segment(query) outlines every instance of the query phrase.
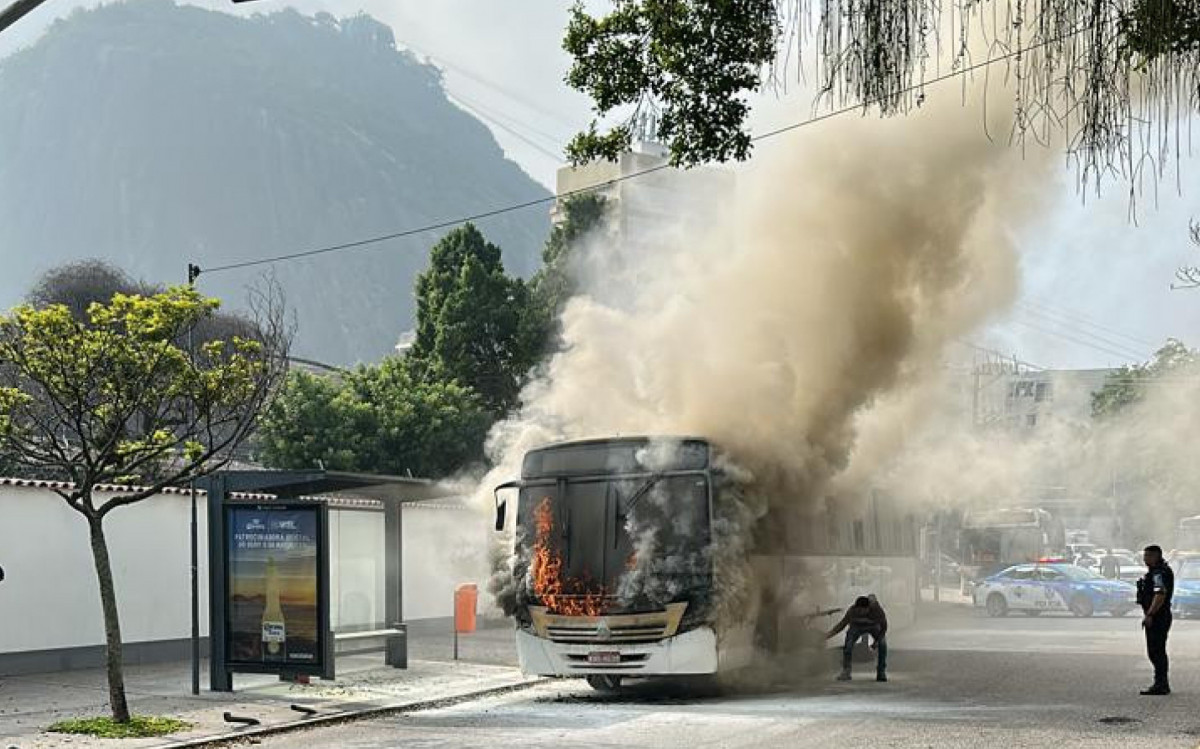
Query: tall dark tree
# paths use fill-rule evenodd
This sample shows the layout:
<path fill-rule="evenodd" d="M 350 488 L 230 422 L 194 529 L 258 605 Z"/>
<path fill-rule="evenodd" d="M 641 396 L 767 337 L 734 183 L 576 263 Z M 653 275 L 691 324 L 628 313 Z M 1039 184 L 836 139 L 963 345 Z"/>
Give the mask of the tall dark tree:
<path fill-rule="evenodd" d="M 119 267 L 105 260 L 93 258 L 60 265 L 43 274 L 26 295 L 26 303 L 36 308 L 43 308 L 53 305 L 64 305 L 76 320 L 86 322 L 91 304 L 108 304 L 116 294 L 150 296 L 164 292 L 167 287 L 135 278 Z M 189 344 L 199 348 L 210 342 L 219 340 L 230 341 L 236 337 L 251 338 L 261 333 L 255 328 L 255 323 L 243 314 L 213 310 L 196 321 L 190 330 L 192 338 Z"/>
<path fill-rule="evenodd" d="M 416 284 L 417 308 L 416 338 L 407 358 L 417 379 L 428 381 L 455 381 L 478 393 L 489 410 L 498 415 L 503 414 L 516 403 L 522 378 L 534 362 L 523 334 L 522 321 L 528 302 L 528 290 L 523 281 L 506 276 L 499 247 L 487 241 L 475 226 L 467 224 L 444 236 L 433 248 L 428 269 L 419 276 Z"/>
<path fill-rule="evenodd" d="M 112 264 L 100 259 L 87 259 L 55 267 L 42 275 L 26 295 L 26 303 L 39 308 L 55 304 L 64 305 L 77 320 L 85 320 L 89 306 L 94 303 L 107 304 L 115 294 L 152 294 L 162 290 L 144 282 L 136 280 L 124 271 Z"/>
<path fill-rule="evenodd" d="M 543 249 L 543 265 L 529 282 L 530 297 L 525 320 L 525 335 L 528 349 L 536 357 L 551 352 L 557 332 L 559 317 L 567 301 L 578 292 L 574 265 L 579 245 L 604 226 L 606 206 L 604 197 L 589 192 L 566 199 L 562 205 L 564 220 L 555 225 Z"/>

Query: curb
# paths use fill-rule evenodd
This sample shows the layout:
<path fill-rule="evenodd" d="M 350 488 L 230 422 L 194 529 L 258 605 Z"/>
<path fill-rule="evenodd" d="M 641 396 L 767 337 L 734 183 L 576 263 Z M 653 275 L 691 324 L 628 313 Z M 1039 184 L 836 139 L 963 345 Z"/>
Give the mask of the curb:
<path fill-rule="evenodd" d="M 345 710 L 279 724 L 254 728 L 206 737 L 165 744 L 156 745 L 151 749 L 195 749 L 211 747 L 224 747 L 239 743 L 251 738 L 259 738 L 298 731 L 316 727 L 322 727 L 412 712 L 443 708 L 488 697 L 521 691 L 551 681 L 548 677 L 429 700 L 393 704 L 354 710 Z"/>

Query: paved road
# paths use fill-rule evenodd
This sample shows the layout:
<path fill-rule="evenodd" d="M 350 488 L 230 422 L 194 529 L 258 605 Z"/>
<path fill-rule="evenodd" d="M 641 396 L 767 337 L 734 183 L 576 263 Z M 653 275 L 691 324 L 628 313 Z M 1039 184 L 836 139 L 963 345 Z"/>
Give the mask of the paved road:
<path fill-rule="evenodd" d="M 1176 693 L 1168 698 L 1142 698 L 1136 694 L 1150 676 L 1142 653 L 1136 619 L 1045 617 L 990 620 L 961 609 L 949 610 L 894 638 L 892 681 L 884 685 L 865 680 L 842 684 L 828 676 L 788 681 L 776 676 L 755 686 L 735 689 L 647 683 L 617 697 L 600 696 L 578 681 L 557 681 L 520 693 L 448 708 L 269 739 L 268 746 L 304 745 L 369 749 L 404 746 L 418 749 L 606 747 L 890 747 L 1145 747 L 1198 747 L 1200 737 L 1200 622 L 1178 622 L 1172 638 Z"/>

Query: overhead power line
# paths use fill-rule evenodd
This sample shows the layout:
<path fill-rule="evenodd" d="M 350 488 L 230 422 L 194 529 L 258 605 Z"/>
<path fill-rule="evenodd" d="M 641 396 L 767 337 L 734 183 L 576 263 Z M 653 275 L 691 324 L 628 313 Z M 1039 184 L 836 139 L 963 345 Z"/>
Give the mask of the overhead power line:
<path fill-rule="evenodd" d="M 421 226 L 344 243 L 284 254 L 203 268 L 203 272 L 216 273 L 312 257 L 332 253 L 367 248 L 389 241 L 435 231 L 514 212 L 591 192 L 672 168 L 669 162 L 554 195 L 512 204 L 481 212 L 440 221 Z M 895 95 L 904 95 L 949 80 L 961 77 L 1003 61 L 1010 60 L 1041 48 L 1064 41 L 1086 31 L 1091 27 L 1083 27 L 1062 36 L 976 63 L 899 90 Z M 872 97 L 861 102 L 825 113 L 753 136 L 750 141 L 756 143 L 840 116 L 862 110 L 881 101 L 883 97 Z"/>
<path fill-rule="evenodd" d="M 512 101 L 521 105 L 526 109 L 536 113 L 550 120 L 554 120 L 573 131 L 579 123 L 572 123 L 560 113 L 530 97 L 476 72 L 442 58 L 436 57 L 408 42 L 399 43 L 412 52 L 425 58 L 436 66 L 455 72 Z"/>
<path fill-rule="evenodd" d="M 1052 304 L 1043 300 L 1027 300 L 1023 303 L 1028 306 L 1037 308 L 1047 313 L 1055 315 L 1093 329 L 1136 345 L 1157 348 L 1162 343 L 1135 336 L 1107 324 L 1103 324 L 1095 319 L 1075 310 L 1058 304 Z"/>
<path fill-rule="evenodd" d="M 1123 362 L 1134 361 L 1138 360 L 1136 356 L 1130 355 L 1130 353 L 1112 349 L 1102 345 L 1079 338 L 1052 328 L 1044 327 L 1024 319 L 1016 318 L 1012 321 L 1030 328 L 1041 333 L 1057 337 L 1084 347 L 1116 357 Z"/>
<path fill-rule="evenodd" d="M 1076 337 L 1122 353 L 1135 360 L 1142 361 L 1148 358 L 1144 349 L 1132 347 L 1119 341 L 1102 336 L 1031 307 L 1017 303 L 1018 311 L 1032 318 L 1040 324 L 1048 324 L 1056 330 L 1060 329 L 1065 330 Z"/>
<path fill-rule="evenodd" d="M 462 108 L 475 115 L 478 119 L 491 124 L 519 140 L 534 150 L 559 164 L 563 164 L 562 152 L 555 152 L 537 142 L 530 136 L 519 131 L 520 125 L 514 123 L 512 119 L 500 114 L 458 94 L 449 94 L 450 98 L 458 103 Z M 550 141 L 555 148 L 559 147 L 559 143 Z M 530 128 L 528 132 L 539 133 Z"/>

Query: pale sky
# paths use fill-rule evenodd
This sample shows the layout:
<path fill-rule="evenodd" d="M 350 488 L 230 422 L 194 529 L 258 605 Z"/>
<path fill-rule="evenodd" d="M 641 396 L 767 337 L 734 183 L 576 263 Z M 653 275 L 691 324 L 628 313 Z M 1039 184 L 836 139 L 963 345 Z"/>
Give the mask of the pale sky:
<path fill-rule="evenodd" d="M 1182 263 L 1200 263 L 1200 251 L 1186 239 L 1189 219 L 1200 216 L 1200 162 L 1193 158 L 1184 163 L 1181 198 L 1173 177 L 1145 191 L 1140 200 L 1137 226 L 1130 221 L 1124 185 L 1111 184 L 1103 196 L 1082 201 L 1068 168 L 1061 169 L 1057 198 L 1039 222 L 1018 232 L 1023 252 L 1023 297 L 1011 314 L 973 339 L 1046 367 L 1109 367 L 1146 357 L 1170 335 L 1200 347 L 1200 291 L 1171 291 L 1174 269 Z M 195 0 L 192 4 L 244 14 L 273 12 L 289 5 L 309 14 L 323 9 L 340 18 L 363 10 L 392 26 L 398 43 L 420 53 L 445 70 L 449 93 L 460 105 L 482 116 L 507 154 L 537 180 L 551 188 L 563 145 L 590 118 L 588 101 L 562 83 L 569 61 L 560 44 L 569 4 L 542 0 L 264 0 L 235 6 L 227 0 Z M 93 0 L 51 0 L 3 35 L 0 56 L 34 40 L 52 20 L 76 7 L 96 5 Z M 813 112 L 809 95 L 796 90 L 785 97 L 764 96 L 757 100 L 753 128 L 760 129 L 806 118 Z M 589 0 L 589 6 L 604 7 L 604 0 Z M 802 131 L 784 137 L 804 137 Z"/>

